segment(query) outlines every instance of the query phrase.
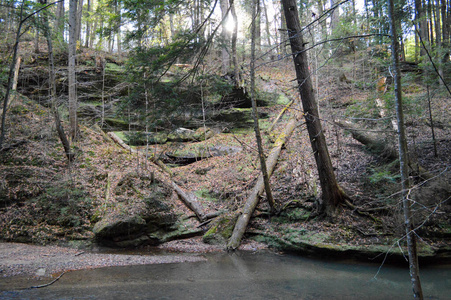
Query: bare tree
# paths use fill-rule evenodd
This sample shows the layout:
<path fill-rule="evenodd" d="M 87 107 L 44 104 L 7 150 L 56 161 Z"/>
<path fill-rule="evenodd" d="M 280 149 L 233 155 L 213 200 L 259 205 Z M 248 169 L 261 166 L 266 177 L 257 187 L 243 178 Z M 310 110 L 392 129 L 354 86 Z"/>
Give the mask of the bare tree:
<path fill-rule="evenodd" d="M 6 117 L 9 99 L 11 91 L 12 91 L 14 74 L 15 72 L 15 68 L 19 45 L 22 27 L 25 22 L 30 16 L 30 15 L 23 19 L 22 20 L 24 9 L 25 0 L 21 2 L 19 17 L 20 19 L 16 33 L 16 38 L 15 43 L 13 47 L 13 53 L 9 72 L 8 81 L 3 103 L 3 108 L 1 121 L 0 144 L 0 149 L 2 148 L 6 130 L 5 125 L 6 127 Z"/>
<path fill-rule="evenodd" d="M 59 137 L 64 149 L 69 162 L 73 160 L 74 156 L 70 149 L 70 143 L 64 131 L 58 110 L 56 95 L 55 69 L 54 63 L 53 46 L 49 24 L 48 17 L 48 12 L 44 11 L 43 15 L 43 19 L 45 36 L 47 41 L 49 57 L 49 83 L 50 89 L 51 107 L 52 111 L 55 121 L 55 126 Z M 40 4 L 46 5 L 48 0 L 40 0 Z"/>
<path fill-rule="evenodd" d="M 220 0 L 220 4 L 222 15 L 222 23 L 221 42 L 222 46 L 221 49 L 222 71 L 223 73 L 227 73 L 229 72 L 230 64 L 230 54 L 228 48 L 228 42 L 230 39 L 230 33 L 227 28 L 226 26 L 229 12 L 229 1 L 227 0 Z"/>
<path fill-rule="evenodd" d="M 317 103 L 313 91 L 312 81 L 308 67 L 307 53 L 305 50 L 305 45 L 302 34 L 296 0 L 282 0 L 287 27 L 296 73 L 299 92 L 301 97 L 304 114 L 312 148 L 316 162 L 322 191 L 322 202 L 320 211 L 328 216 L 334 215 L 338 207 L 345 202 L 347 196 L 339 185 L 336 179 L 333 168 L 321 123 Z"/>
<path fill-rule="evenodd" d="M 273 213 L 275 210 L 275 205 L 271 190 L 264 153 L 262 144 L 262 140 L 259 125 L 259 120 L 257 106 L 255 96 L 255 57 L 256 47 L 257 29 L 256 22 L 260 19 L 257 17 L 260 13 L 259 4 L 259 0 L 252 0 L 252 13 L 253 13 L 251 29 L 251 61 L 250 65 L 251 79 L 251 97 L 253 114 L 254 124 L 254 129 L 258 148 L 258 152 L 260 161 L 261 170 L 263 177 L 267 199 Z"/>
<path fill-rule="evenodd" d="M 78 133 L 77 108 L 76 82 L 75 65 L 76 46 L 77 12 L 77 0 L 69 0 L 69 28 L 68 69 L 69 93 L 69 118 L 70 128 L 69 135 L 72 140 L 76 139 Z"/>
<path fill-rule="evenodd" d="M 410 274 L 414 297 L 416 299 L 423 299 L 423 295 L 420 281 L 416 237 L 412 221 L 410 202 L 407 196 L 410 185 L 409 180 L 408 163 L 407 140 L 405 130 L 403 110 L 401 83 L 399 57 L 399 44 L 395 17 L 393 0 L 388 0 L 388 9 L 390 21 L 390 25 L 392 46 L 392 58 L 394 78 L 394 84 L 395 102 L 397 117 L 398 129 L 398 140 L 399 156 L 402 190 L 402 199 L 406 234 L 408 251 Z"/>

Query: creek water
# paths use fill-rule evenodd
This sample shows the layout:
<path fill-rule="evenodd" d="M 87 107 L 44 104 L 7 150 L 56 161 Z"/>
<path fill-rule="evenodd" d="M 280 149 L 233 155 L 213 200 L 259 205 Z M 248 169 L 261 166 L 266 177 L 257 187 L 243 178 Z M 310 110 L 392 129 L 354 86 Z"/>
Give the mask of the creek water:
<path fill-rule="evenodd" d="M 245 253 L 239 252 L 231 254 L 225 253 L 204 255 L 208 259 L 204 262 L 114 267 L 68 272 L 53 284 L 45 288 L 15 291 L 0 292 L 0 299 L 408 299 L 412 299 L 408 267 L 396 267 L 385 265 L 378 271 L 380 265 L 349 262 L 325 261 L 289 255 L 279 255 L 271 253 Z M 444 266 L 422 267 L 421 276 L 425 299 L 451 299 L 451 265 Z"/>

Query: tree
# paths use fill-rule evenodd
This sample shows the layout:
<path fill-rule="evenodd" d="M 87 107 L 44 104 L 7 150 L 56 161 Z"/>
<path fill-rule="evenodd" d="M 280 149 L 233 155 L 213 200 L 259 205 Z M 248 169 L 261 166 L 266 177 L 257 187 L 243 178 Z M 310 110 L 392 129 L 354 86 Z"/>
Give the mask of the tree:
<path fill-rule="evenodd" d="M 63 37 L 64 25 L 64 0 L 61 0 L 57 5 L 55 17 L 55 21 L 54 25 L 56 29 L 57 34 L 62 38 Z"/>
<path fill-rule="evenodd" d="M 236 12 L 235 7 L 234 0 L 229 0 L 229 2 L 231 9 L 231 15 L 233 22 L 234 26 L 232 34 L 232 59 L 234 74 L 235 87 L 238 88 L 240 85 L 240 75 L 238 62 L 237 53 L 237 41 L 238 25 Z"/>
<path fill-rule="evenodd" d="M 85 46 L 87 49 L 90 44 L 91 24 L 91 0 L 87 0 L 86 16 L 86 29 Z"/>
<path fill-rule="evenodd" d="M 50 87 L 51 107 L 52 112 L 54 116 L 55 122 L 55 126 L 59 137 L 65 151 L 66 156 L 69 162 L 73 161 L 74 156 L 70 149 L 70 143 L 65 133 L 63 128 L 58 110 L 56 98 L 56 89 L 55 72 L 53 50 L 52 36 L 51 35 L 48 18 L 48 11 L 44 11 L 43 16 L 44 29 L 45 35 L 47 42 L 49 58 L 49 83 Z M 47 5 L 47 0 L 40 0 L 40 2 L 43 6 Z"/>
<path fill-rule="evenodd" d="M 69 0 L 69 34 L 68 57 L 68 71 L 69 93 L 69 118 L 70 128 L 69 135 L 72 140 L 76 140 L 78 133 L 77 108 L 76 82 L 75 65 L 76 46 L 77 12 L 77 0 Z"/>
<path fill-rule="evenodd" d="M 83 0 L 76 0 L 78 1 L 77 5 L 76 14 L 76 34 L 75 39 L 76 37 L 76 42 L 80 40 L 81 38 L 82 17 L 83 9 Z"/>
<path fill-rule="evenodd" d="M 31 15 L 28 15 L 26 18 L 22 19 L 23 17 L 25 5 L 25 0 L 23 0 L 20 6 L 19 19 L 20 20 L 16 32 L 16 36 L 15 43 L 13 47 L 13 53 L 9 72 L 8 81 L 3 103 L 3 108 L 1 121 L 0 144 L 0 150 L 2 147 L 5 136 L 6 128 L 5 129 L 6 123 L 6 117 L 8 105 L 10 94 L 12 90 L 14 74 L 17 56 L 19 45 L 21 34 L 22 27 L 25 22 Z"/>
<path fill-rule="evenodd" d="M 260 19 L 256 16 L 260 14 L 259 4 L 259 0 L 253 0 L 252 3 L 253 9 L 251 31 L 251 62 L 250 66 L 251 78 L 251 97 L 253 114 L 254 124 L 254 129 L 258 148 L 258 152 L 263 180 L 264 182 L 266 195 L 272 212 L 276 211 L 275 210 L 275 205 L 271 190 L 267 168 L 262 143 L 261 135 L 259 125 L 259 120 L 256 101 L 255 97 L 255 65 L 256 39 L 258 31 L 256 22 Z"/>
<path fill-rule="evenodd" d="M 395 101 L 398 129 L 398 143 L 402 193 L 402 199 L 406 234 L 411 282 L 413 290 L 414 298 L 419 299 L 423 299 L 422 290 L 419 275 L 418 258 L 416 240 L 416 236 L 414 231 L 411 213 L 410 202 L 408 198 L 408 190 L 410 186 L 408 168 L 408 162 L 407 139 L 405 130 L 402 97 L 400 70 L 399 57 L 399 45 L 393 0 L 388 0 L 388 9 L 390 21 L 391 38 L 392 52 L 391 50 L 394 76 L 394 83 L 395 87 L 394 91 L 395 97 Z"/>
<path fill-rule="evenodd" d="M 221 47 L 222 72 L 225 74 L 229 72 L 230 64 L 230 56 L 228 48 L 230 37 L 230 33 L 226 25 L 227 23 L 228 16 L 229 12 L 229 1 L 227 0 L 220 0 L 220 6 L 222 14 L 222 21 L 221 42 L 222 46 Z"/>
<path fill-rule="evenodd" d="M 328 216 L 334 215 L 338 207 L 345 202 L 347 196 L 338 184 L 334 172 L 319 115 L 318 107 L 314 96 L 312 82 L 308 67 L 307 54 L 301 28 L 296 0 L 282 0 L 287 29 L 290 42 L 297 79 L 298 87 L 302 102 L 307 129 L 315 159 L 319 176 L 322 193 L 322 204 L 320 210 Z"/>

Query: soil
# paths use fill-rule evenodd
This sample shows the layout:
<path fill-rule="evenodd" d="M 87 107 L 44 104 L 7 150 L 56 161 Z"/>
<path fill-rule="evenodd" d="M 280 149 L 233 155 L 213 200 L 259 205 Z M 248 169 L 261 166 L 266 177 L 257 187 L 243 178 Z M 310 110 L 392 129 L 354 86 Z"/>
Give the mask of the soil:
<path fill-rule="evenodd" d="M 0 238 L 5 241 L 52 245 L 72 241 L 93 241 L 92 227 L 107 213 L 126 206 L 130 214 L 140 213 L 137 200 L 150 193 L 146 183 L 154 176 L 163 182 L 170 179 L 158 167 L 120 148 L 92 124 L 82 122 L 80 141 L 73 147 L 77 157 L 73 165 L 68 166 L 54 129 L 52 116 L 48 109 L 25 97 L 16 100 L 11 107 L 8 119 L 7 145 L 0 158 Z M 337 82 L 331 68 L 329 76 L 324 75 L 317 91 L 327 141 L 339 183 L 351 198 L 355 209 L 344 206 L 334 218 L 312 217 L 320 199 L 321 193 L 314 159 L 305 127 L 302 120 L 282 152 L 277 168 L 271 179 L 274 197 L 286 211 L 279 216 L 268 217 L 268 206 L 263 196 L 247 232 L 272 246 L 304 244 L 309 236 L 310 245 L 320 245 L 323 249 L 338 246 L 358 248 L 383 245 L 387 249 L 398 249 L 405 242 L 399 192 L 398 166 L 371 152 L 333 123 L 336 118 L 354 120 L 365 129 L 380 131 L 387 135 L 387 140 L 395 138 L 389 124 L 374 123 L 380 116 L 374 105 L 375 92 L 369 87 L 361 88 L 357 85 L 360 74 L 354 75 L 355 85 Z M 419 162 L 436 177 L 424 183 L 415 178 L 412 194 L 415 223 L 421 238 L 419 244 L 430 252 L 449 251 L 451 243 L 451 210 L 449 185 L 451 176 L 449 166 L 451 154 L 449 96 L 436 96 L 432 104 L 432 112 L 435 118 L 438 156 L 434 154 L 427 111 L 422 100 L 424 88 L 411 81 L 407 95 L 411 104 L 407 119 L 409 145 Z M 187 144 L 157 145 L 150 149 L 157 155 L 177 147 L 187 151 L 196 148 L 224 145 L 242 147 L 242 151 L 231 156 L 213 157 L 185 166 L 173 167 L 171 179 L 196 196 L 207 214 L 220 211 L 235 212 L 242 207 L 259 173 L 256 152 L 255 136 L 251 129 L 221 133 L 206 141 Z M 128 264 L 170 262 L 187 259 L 202 259 L 201 252 L 222 251 L 225 245 L 213 246 L 204 244 L 200 237 L 192 239 L 166 243 L 156 249 L 191 253 L 186 255 L 163 257 L 124 256 L 49 246 L 44 247 L 21 244 L 0 244 L 2 276 L 35 276 L 38 271 L 46 276 L 67 270 Z M 288 99 L 299 100 L 295 84 L 288 79 L 295 78 L 290 62 L 262 71 L 262 80 L 265 87 L 286 95 Z M 265 151 L 269 152 L 273 139 L 288 120 L 286 115 L 276 125 L 274 133 L 266 130 L 284 105 L 279 104 L 261 109 L 271 117 L 262 122 Z M 200 225 L 191 212 L 176 196 L 171 201 L 183 211 L 196 228 Z M 133 180 L 134 188 L 123 190 L 120 186 L 129 175 Z M 250 250 L 264 247 L 259 244 L 247 244 Z M 300 109 L 297 104 L 287 114 Z M 362 78 L 373 79 L 363 73 Z M 209 229 L 207 225 L 202 227 L 205 232 Z"/>

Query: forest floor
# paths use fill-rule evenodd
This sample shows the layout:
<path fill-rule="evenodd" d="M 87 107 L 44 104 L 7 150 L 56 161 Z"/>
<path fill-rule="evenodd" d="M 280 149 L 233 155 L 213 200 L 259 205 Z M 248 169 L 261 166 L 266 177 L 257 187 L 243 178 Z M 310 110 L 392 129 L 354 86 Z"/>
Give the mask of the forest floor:
<path fill-rule="evenodd" d="M 374 78 L 338 67 L 334 69 L 324 69 L 316 89 L 325 133 L 338 181 L 349 196 L 356 208 L 342 207 L 334 218 L 311 217 L 318 205 L 321 193 L 314 159 L 303 119 L 299 119 L 299 125 L 284 148 L 271 181 L 274 197 L 285 210 L 278 216 L 268 216 L 268 206 L 263 196 L 249 227 L 242 248 L 251 251 L 269 247 L 304 254 L 330 255 L 334 251 L 347 254 L 362 251 L 367 259 L 383 260 L 385 253 L 396 253 L 398 258 L 403 256 L 401 247 L 405 241 L 399 193 L 398 165 L 370 151 L 335 124 L 336 119 L 352 120 L 365 130 L 383 133 L 388 143 L 395 140 L 390 121 L 381 124 L 373 121 L 380 118 L 380 110 L 374 103 L 378 97 L 391 104 L 386 94 L 376 94 Z M 72 166 L 68 167 L 53 126 L 53 119 L 48 109 L 25 98 L 19 98 L 12 103 L 8 120 L 7 144 L 12 147 L 2 151 L 0 170 L 0 199 L 7 199 L 0 210 L 0 232 L 2 241 L 32 243 L 46 245 L 68 245 L 75 249 L 31 246 L 16 244 L 0 244 L 1 260 L 7 256 L 8 247 L 13 247 L 20 256 L 34 253 L 39 257 L 46 257 L 46 249 L 57 257 L 60 250 L 75 259 L 81 251 L 86 263 L 76 262 L 70 268 L 102 266 L 107 260 L 88 259 L 86 247 L 94 237 L 92 230 L 95 223 L 109 211 L 124 207 L 132 214 L 141 208 L 132 200 L 150 192 L 145 185 L 151 172 L 164 181 L 170 177 L 153 164 L 120 148 L 97 129 L 86 123 L 81 125 L 81 140 L 74 146 L 77 158 Z M 411 193 L 420 249 L 425 257 L 434 258 L 438 254 L 451 253 L 450 159 L 451 155 L 451 103 L 449 95 L 436 94 L 432 103 L 438 156 L 434 155 L 424 86 L 411 79 L 406 86 L 407 112 L 406 122 L 411 152 L 433 177 L 425 182 L 415 179 Z M 250 128 L 218 134 L 203 142 L 175 145 L 187 149 L 223 145 L 240 147 L 243 151 L 227 156 L 210 157 L 186 166 L 173 167 L 171 179 L 196 196 L 206 213 L 221 211 L 234 212 L 241 208 L 259 173 L 255 136 Z M 261 68 L 258 82 L 266 90 L 271 90 L 299 102 L 291 61 L 269 68 Z M 270 132 L 268 128 L 284 104 L 260 108 L 270 116 L 261 121 L 265 151 L 269 151 L 273 141 L 291 115 L 302 110 L 296 103 Z M 159 246 L 163 250 L 181 252 L 195 252 L 222 251 L 224 244 L 207 245 L 201 237 L 172 241 Z M 171 199 L 175 208 L 187 215 L 195 228 L 201 224 L 177 197 Z M 64 255 L 58 264 L 42 267 L 56 272 L 65 270 Z M 37 272 L 34 262 L 19 263 L 28 275 Z M 0 267 L 3 275 L 15 275 L 14 259 L 9 265 Z M 156 154 L 169 150 L 167 145 L 151 147 Z M 134 180 L 129 190 L 123 190 L 128 177 Z M 116 261 L 126 264 L 130 261 L 125 257 Z M 370 83 L 362 87 L 358 83 L 366 80 Z M 205 232 L 210 228 L 206 225 L 202 227 Z M 342 81 L 341 69 L 346 76 Z M 27 266 L 35 266 L 27 271 Z"/>

